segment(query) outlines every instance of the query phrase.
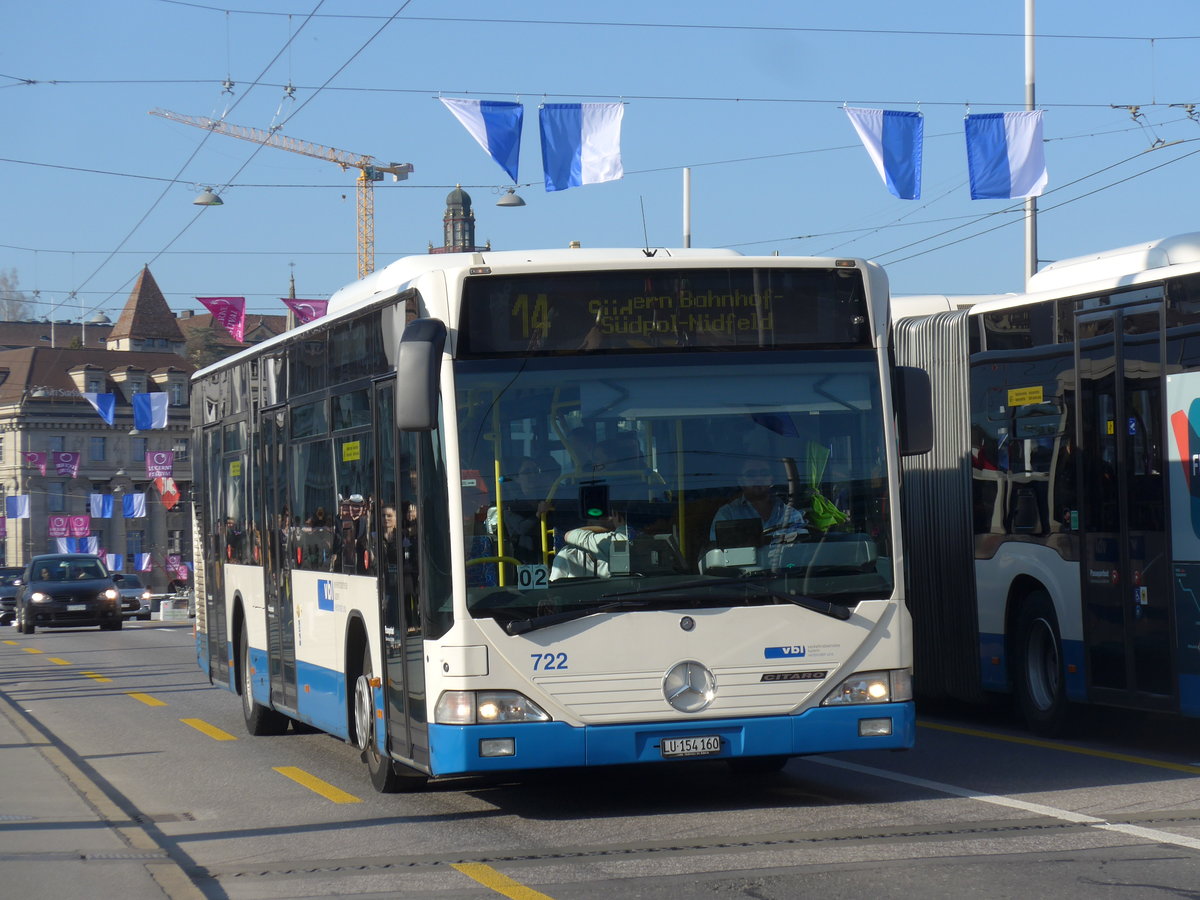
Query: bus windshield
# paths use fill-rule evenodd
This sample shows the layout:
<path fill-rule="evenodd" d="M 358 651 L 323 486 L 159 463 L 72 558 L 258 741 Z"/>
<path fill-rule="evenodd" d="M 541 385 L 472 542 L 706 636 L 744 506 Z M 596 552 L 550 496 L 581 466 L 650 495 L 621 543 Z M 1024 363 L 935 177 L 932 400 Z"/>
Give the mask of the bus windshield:
<path fill-rule="evenodd" d="M 684 355 L 504 359 L 455 363 L 468 610 L 476 618 L 493 617 L 512 630 L 616 608 L 692 608 L 811 601 L 843 611 L 863 599 L 890 597 L 893 580 L 878 359 L 868 350 L 811 350 Z"/>

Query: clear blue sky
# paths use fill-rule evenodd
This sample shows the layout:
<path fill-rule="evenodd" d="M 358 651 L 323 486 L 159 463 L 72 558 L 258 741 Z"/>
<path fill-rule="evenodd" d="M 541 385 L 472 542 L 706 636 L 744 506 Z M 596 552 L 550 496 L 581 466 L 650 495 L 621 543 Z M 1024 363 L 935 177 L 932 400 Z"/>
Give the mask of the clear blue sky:
<path fill-rule="evenodd" d="M 235 7 L 176 0 L 61 1 L 0 6 L 0 100 L 5 128 L 0 153 L 0 271 L 16 270 L 21 290 L 42 300 L 36 314 L 62 319 L 120 310 L 139 270 L 147 262 L 173 309 L 197 308 L 196 295 L 243 295 L 251 312 L 278 314 L 293 270 L 300 297 L 324 298 L 356 277 L 355 175 L 332 164 L 148 116 L 157 107 L 264 129 L 281 120 L 289 137 L 416 166 L 409 182 L 376 187 L 376 266 L 441 243 L 446 194 L 460 183 L 474 197 L 478 240 L 500 248 L 654 245 L 682 244 L 682 169 L 692 167 L 691 243 L 765 254 L 865 256 L 887 266 L 896 293 L 986 293 L 1021 289 L 1024 237 L 1014 202 L 969 200 L 962 122 L 964 113 L 1022 109 L 1024 101 L 1024 1 L 894 0 L 611 3 L 317 0 L 239 0 Z M 1036 101 L 1044 110 L 1050 185 L 1040 202 L 1040 258 L 1050 260 L 1195 230 L 1200 123 L 1172 104 L 1200 103 L 1200 1 L 1039 0 Z M 540 101 L 624 100 L 624 180 L 555 193 L 544 192 L 535 111 Z M 847 104 L 924 112 L 926 136 L 922 199 L 904 202 L 888 195 L 840 107 Z M 511 210 L 494 206 L 508 178 L 435 98 L 439 95 L 519 100 L 527 106 L 519 191 L 529 205 Z M 226 205 L 204 210 L 190 203 L 201 185 L 218 186 Z M 1141 121 L 1113 105 L 1140 105 Z"/>

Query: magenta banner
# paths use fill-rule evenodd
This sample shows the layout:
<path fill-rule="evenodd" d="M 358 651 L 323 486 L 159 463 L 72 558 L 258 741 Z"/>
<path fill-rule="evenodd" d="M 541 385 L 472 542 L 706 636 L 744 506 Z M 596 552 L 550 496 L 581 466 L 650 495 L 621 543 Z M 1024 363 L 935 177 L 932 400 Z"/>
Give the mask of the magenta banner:
<path fill-rule="evenodd" d="M 196 299 L 210 311 L 215 319 L 239 342 L 243 342 L 244 338 L 245 312 L 245 297 L 197 297 Z"/>
<path fill-rule="evenodd" d="M 70 537 L 88 537 L 90 534 L 90 515 L 74 515 L 69 517 L 68 526 Z"/>
<path fill-rule="evenodd" d="M 77 476 L 81 455 L 77 452 L 55 451 L 52 454 L 55 471 L 57 475 L 69 477 L 73 478 Z"/>
<path fill-rule="evenodd" d="M 51 515 L 47 517 L 48 529 L 48 536 L 54 538 L 64 538 L 69 536 L 69 517 L 64 515 Z"/>
<path fill-rule="evenodd" d="M 47 453 L 42 450 L 37 452 L 25 452 L 24 457 L 26 464 L 32 466 L 37 467 L 41 475 L 45 475 L 47 460 Z"/>
<path fill-rule="evenodd" d="M 173 465 L 174 451 L 152 451 L 145 454 L 147 476 L 152 479 L 172 477 L 173 472 Z"/>

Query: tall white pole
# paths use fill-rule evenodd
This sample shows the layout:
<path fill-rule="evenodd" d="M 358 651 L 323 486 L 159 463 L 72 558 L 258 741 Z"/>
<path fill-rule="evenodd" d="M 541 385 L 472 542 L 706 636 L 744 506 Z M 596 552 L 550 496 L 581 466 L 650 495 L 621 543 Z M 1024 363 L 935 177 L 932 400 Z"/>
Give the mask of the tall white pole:
<path fill-rule="evenodd" d="M 1027 111 L 1034 111 L 1035 105 L 1034 6 L 1035 0 L 1025 0 L 1025 107 Z M 1028 197 L 1025 203 L 1025 284 L 1028 289 L 1029 280 L 1038 270 L 1037 211 L 1036 197 Z"/>
<path fill-rule="evenodd" d="M 682 246 L 688 249 L 691 245 L 690 201 L 690 167 L 683 167 L 683 241 Z"/>

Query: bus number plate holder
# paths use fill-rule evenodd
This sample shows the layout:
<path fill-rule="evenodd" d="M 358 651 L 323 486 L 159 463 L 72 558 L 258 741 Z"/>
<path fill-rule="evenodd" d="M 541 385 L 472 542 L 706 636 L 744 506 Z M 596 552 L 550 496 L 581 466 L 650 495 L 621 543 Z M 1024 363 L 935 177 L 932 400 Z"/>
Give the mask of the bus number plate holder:
<path fill-rule="evenodd" d="M 721 738 L 716 735 L 706 735 L 675 738 L 663 738 L 661 742 L 661 754 L 663 758 L 673 758 L 716 755 L 721 751 Z"/>

